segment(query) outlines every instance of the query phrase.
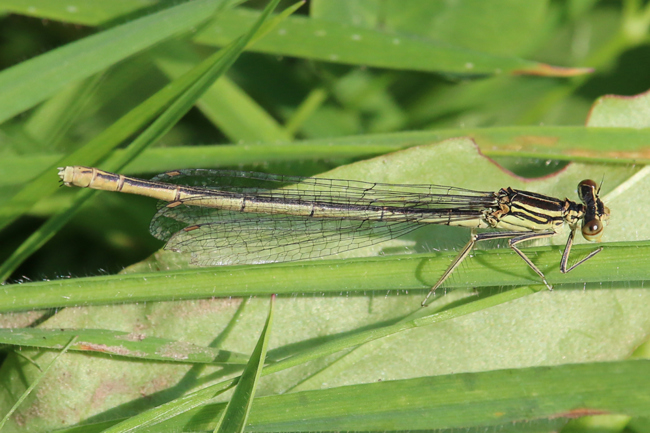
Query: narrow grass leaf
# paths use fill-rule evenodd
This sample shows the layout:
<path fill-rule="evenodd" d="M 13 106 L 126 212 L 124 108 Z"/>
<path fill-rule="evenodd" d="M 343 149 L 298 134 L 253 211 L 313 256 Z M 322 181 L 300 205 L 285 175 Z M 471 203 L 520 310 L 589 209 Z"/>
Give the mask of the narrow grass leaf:
<path fill-rule="evenodd" d="M 102 430 L 106 433 L 128 433 L 145 430 L 174 418 L 196 408 L 203 406 L 210 401 L 210 399 L 232 388 L 236 383 L 238 379 L 232 379 L 205 388 L 154 408 L 127 419 L 120 420 L 109 428 Z"/>
<path fill-rule="evenodd" d="M 428 71 L 458 75 L 488 75 L 511 72 L 540 75 L 562 76 L 583 74 L 590 71 L 583 68 L 561 68 L 514 57 L 492 55 L 485 52 L 475 51 L 424 38 L 401 34 L 387 33 L 365 28 L 346 25 L 337 22 L 301 16 L 294 16 L 284 22 L 280 28 L 254 46 L 252 50 L 277 55 L 283 55 L 341 63 L 410 70 Z M 238 8 L 222 13 L 219 18 L 197 34 L 193 40 L 199 43 L 221 46 L 231 40 L 241 27 L 246 27 L 256 19 L 259 13 L 251 9 Z"/>
<path fill-rule="evenodd" d="M 565 418 L 601 414 L 620 414 L 632 416 L 650 416 L 650 360 L 613 362 L 576 364 L 459 374 L 391 381 L 277 395 L 257 399 L 250 420 L 249 431 L 352 431 L 369 430 L 376 431 L 423 430 L 485 426 L 542 419 Z"/>
<path fill-rule="evenodd" d="M 437 376 L 363 384 L 270 396 L 256 399 L 247 430 L 254 432 L 331 431 L 395 431 L 481 428 L 523 424 L 596 415 L 616 414 L 637 417 L 650 416 L 650 393 L 648 389 L 650 373 L 650 360 L 637 360 L 511 369 Z M 212 411 L 206 408 L 185 413 L 175 426 L 197 431 L 211 429 L 217 421 L 213 413 L 222 409 L 223 404 L 215 404 Z M 528 431 L 516 428 L 512 431 Z"/>
<path fill-rule="evenodd" d="M 271 325 L 273 318 L 273 312 L 275 301 L 275 295 L 271 296 L 269 313 L 264 327 L 250 359 L 238 381 L 237 385 L 224 413 L 221 417 L 218 427 L 214 429 L 216 433 L 241 433 L 244 431 L 254 399 L 255 392 L 265 361 Z"/>
<path fill-rule="evenodd" d="M 130 0 L 96 0 L 92 1 L 78 0 L 32 0 L 28 2 L 21 0 L 4 0 L 2 4 L 3 9 L 10 12 L 42 19 L 54 20 L 90 26 L 96 26 L 124 15 L 131 14 L 139 10 L 160 3 L 156 0 L 147 0 L 134 2 Z"/>
<path fill-rule="evenodd" d="M 25 123 L 24 128 L 25 133 L 35 140 L 45 149 L 50 150 L 58 148 L 58 144 L 85 107 L 94 91 L 101 82 L 104 74 L 98 73 L 93 76 L 69 86 L 39 106 Z"/>
<path fill-rule="evenodd" d="M 64 330 L 58 329 L 27 328 L 13 328 L 9 329 L 0 329 L 0 344 L 25 347 L 35 347 L 47 349 L 61 349 L 72 336 L 78 336 L 77 341 L 68 349 L 72 351 L 102 353 L 113 356 L 161 361 L 191 363 L 199 363 L 229 365 L 245 365 L 248 361 L 248 356 L 230 351 L 196 345 L 190 343 L 132 333 L 109 330 L 95 329 Z"/>
<path fill-rule="evenodd" d="M 650 136 L 650 130 L 625 127 L 594 128 L 545 126 L 475 128 L 404 132 L 305 140 L 289 143 L 265 142 L 253 145 L 220 145 L 150 148 L 124 168 L 124 174 L 143 173 L 157 173 L 183 166 L 221 167 L 269 162 L 348 158 L 353 159 L 364 158 L 414 146 L 437 142 L 454 137 L 468 137 L 474 140 L 484 155 L 491 156 L 517 156 L 567 161 L 600 162 L 616 164 L 650 163 L 650 152 L 647 147 Z M 0 160 L 0 171 L 8 174 L 0 180 L 0 186 L 23 183 L 57 162 L 63 155 L 34 155 L 9 157 Z M 119 154 L 125 150 L 114 150 Z"/>
<path fill-rule="evenodd" d="M 636 361 L 573 364 L 445 375 L 371 383 L 269 396 L 256 399 L 247 430 L 252 432 L 333 431 L 395 431 L 482 428 L 513 425 L 521 427 L 531 422 L 552 422 L 559 419 L 570 419 L 592 415 L 616 414 L 637 417 L 650 416 L 650 360 Z M 183 415 L 174 426 L 197 431 L 211 429 L 218 421 L 214 413 L 222 410 L 223 404 L 219 403 L 210 408 L 195 409 Z M 507 431 L 528 431 L 524 429 L 515 428 Z"/>
<path fill-rule="evenodd" d="M 427 290 L 443 272 L 455 256 L 455 252 L 443 253 L 302 262 L 189 269 L 180 271 L 101 276 L 6 285 L 0 291 L 0 312 L 18 311 L 69 306 L 95 305 L 119 302 L 138 302 L 237 296 L 307 293 L 332 293 L 357 292 L 393 290 Z M 558 268 L 559 247 L 523 248 L 524 253 L 535 258 L 535 263 L 553 285 L 568 284 L 605 283 L 615 287 L 630 281 L 644 281 L 650 279 L 650 273 L 645 265 L 650 254 L 650 241 L 639 241 L 602 244 L 605 250 L 590 260 L 589 265 L 582 266 L 567 274 L 561 274 Z M 469 287 L 516 286 L 540 283 L 516 254 L 509 250 L 475 251 L 473 259 L 463 262 L 463 271 L 445 285 L 449 288 Z M 575 245 L 572 253 L 577 257 L 593 250 L 592 245 Z"/>
<path fill-rule="evenodd" d="M 321 88 L 313 89 L 293 114 L 287 122 L 286 127 L 290 134 L 295 134 L 306 120 L 319 108 L 321 107 L 327 98 L 327 92 Z"/>

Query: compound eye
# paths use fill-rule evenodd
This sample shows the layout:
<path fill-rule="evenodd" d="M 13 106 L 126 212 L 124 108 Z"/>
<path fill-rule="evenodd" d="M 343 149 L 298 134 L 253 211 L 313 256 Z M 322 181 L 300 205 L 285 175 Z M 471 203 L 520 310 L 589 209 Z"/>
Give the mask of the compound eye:
<path fill-rule="evenodd" d="M 599 240 L 602 234 L 603 229 L 603 225 L 601 221 L 595 219 L 588 222 L 585 222 L 582 227 L 582 233 L 584 238 L 590 241 L 594 241 Z"/>
<path fill-rule="evenodd" d="M 587 186 L 596 189 L 598 186 L 595 181 L 594 181 L 590 179 L 585 179 L 587 180 L 584 180 L 579 183 L 579 187 Z"/>
<path fill-rule="evenodd" d="M 578 186 L 578 194 L 582 202 L 586 202 L 587 197 L 593 194 L 593 192 L 597 190 L 598 187 L 595 181 L 588 179 L 580 182 Z"/>

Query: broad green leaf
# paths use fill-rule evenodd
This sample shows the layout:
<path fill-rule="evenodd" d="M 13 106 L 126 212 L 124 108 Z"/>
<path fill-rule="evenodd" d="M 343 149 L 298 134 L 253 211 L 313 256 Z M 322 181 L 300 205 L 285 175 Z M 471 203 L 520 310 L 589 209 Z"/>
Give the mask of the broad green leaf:
<path fill-rule="evenodd" d="M 643 204 L 650 200 L 650 169 L 647 165 L 605 196 L 609 207 L 616 210 L 617 214 L 624 217 L 613 220 L 607 230 L 614 236 L 622 240 L 650 239 L 650 229 L 643 219 L 630 217 L 643 210 Z M 648 125 L 648 120 L 639 114 L 650 110 L 650 100 L 646 93 L 632 97 L 612 96 L 601 97 L 595 104 L 587 123 L 588 129 L 597 131 L 602 128 L 619 127 L 625 127 L 631 130 L 644 130 Z M 603 173 L 601 177 L 603 184 L 609 183 L 609 179 Z"/>
<path fill-rule="evenodd" d="M 617 127 L 636 128 L 641 129 L 650 127 L 650 93 L 645 93 L 631 97 L 611 95 L 600 97 L 594 104 L 587 122 L 587 126 L 598 127 Z"/>

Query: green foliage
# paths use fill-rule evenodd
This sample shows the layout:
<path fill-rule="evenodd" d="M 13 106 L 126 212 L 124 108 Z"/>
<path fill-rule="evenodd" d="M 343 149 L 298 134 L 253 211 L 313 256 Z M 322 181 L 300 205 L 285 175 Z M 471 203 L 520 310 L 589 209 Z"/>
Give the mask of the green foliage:
<path fill-rule="evenodd" d="M 0 292 L 0 341 L 8 352 L 0 370 L 2 415 L 23 398 L 4 431 L 183 431 L 384 431 L 450 429 L 457 431 L 646 431 L 649 417 L 648 362 L 627 357 L 647 358 L 650 327 L 648 273 L 650 228 L 649 129 L 650 100 L 645 92 L 650 87 L 648 37 L 650 7 L 638 2 L 475 0 L 436 2 L 428 0 L 311 0 L 305 6 L 285 0 L 267 21 L 272 2 L 219 0 L 172 1 L 7 0 L 0 2 L 0 120 L 0 275 L 9 281 Z M 176 168 L 215 167 L 310 175 L 391 183 L 442 184 L 489 191 L 508 186 L 574 200 L 577 183 L 587 177 L 602 183 L 601 195 L 612 214 L 599 255 L 566 276 L 558 271 L 565 236 L 525 250 L 555 287 L 548 292 L 528 267 L 510 250 L 486 244 L 463 264 L 425 310 L 418 307 L 424 295 L 467 239 L 466 229 L 430 226 L 396 240 L 317 261 L 196 269 L 182 255 L 162 250 L 146 229 L 156 207 L 149 199 L 57 188 L 57 165 L 90 165 L 145 176 Z M 571 254 L 575 261 L 597 247 L 580 239 Z M 267 299 L 277 293 L 271 330 Z"/>

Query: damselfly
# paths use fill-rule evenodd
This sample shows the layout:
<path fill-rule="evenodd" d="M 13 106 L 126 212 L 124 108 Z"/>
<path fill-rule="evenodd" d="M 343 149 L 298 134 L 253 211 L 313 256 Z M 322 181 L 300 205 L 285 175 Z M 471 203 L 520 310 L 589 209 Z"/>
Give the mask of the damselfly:
<path fill-rule="evenodd" d="M 468 255 L 477 242 L 494 239 L 509 239 L 509 245 L 541 279 L 548 288 L 552 289 L 541 270 L 516 246 L 522 242 L 555 236 L 566 223 L 571 230 L 559 266 L 565 274 L 603 250 L 601 246 L 567 269 L 567 264 L 575 233 L 581 222 L 583 237 L 590 241 L 599 241 L 610 212 L 599 198 L 599 188 L 593 180 L 584 180 L 578 184 L 578 195 L 583 204 L 507 187 L 494 192 L 483 192 L 438 185 L 398 185 L 346 180 L 296 177 L 237 171 L 192 169 L 166 172 L 148 181 L 81 166 L 70 166 L 58 169 L 63 185 L 136 194 L 156 198 L 162 201 L 149 229 L 156 238 L 167 241 L 166 248 L 175 251 L 192 253 L 192 263 L 200 266 L 281 262 L 317 258 L 372 245 L 402 236 L 429 223 L 472 228 L 470 239 L 423 300 L 422 306 Z M 477 234 L 474 229 L 497 229 Z"/>

